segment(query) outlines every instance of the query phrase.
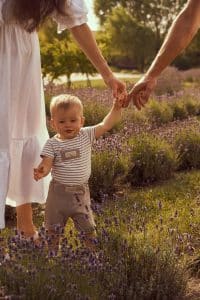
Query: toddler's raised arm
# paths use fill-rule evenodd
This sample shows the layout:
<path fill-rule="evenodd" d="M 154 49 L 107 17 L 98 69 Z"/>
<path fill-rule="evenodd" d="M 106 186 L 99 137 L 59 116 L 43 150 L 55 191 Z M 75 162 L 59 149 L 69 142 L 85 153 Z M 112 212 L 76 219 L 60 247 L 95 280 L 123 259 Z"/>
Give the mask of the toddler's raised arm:
<path fill-rule="evenodd" d="M 95 130 L 95 137 L 98 138 L 106 132 L 113 128 L 119 121 L 121 118 L 121 114 L 122 110 L 123 100 L 122 102 L 118 99 L 119 100 L 115 100 L 111 109 L 102 122 L 96 125 Z"/>

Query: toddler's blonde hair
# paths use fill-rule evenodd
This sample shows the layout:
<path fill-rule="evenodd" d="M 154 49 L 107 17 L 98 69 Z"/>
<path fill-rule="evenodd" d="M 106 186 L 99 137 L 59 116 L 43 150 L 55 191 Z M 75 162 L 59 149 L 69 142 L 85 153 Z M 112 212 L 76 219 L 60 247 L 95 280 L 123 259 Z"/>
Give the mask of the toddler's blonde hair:
<path fill-rule="evenodd" d="M 56 96 L 51 99 L 50 105 L 50 109 L 51 117 L 53 117 L 57 110 L 60 109 L 67 109 L 72 106 L 75 105 L 79 106 L 80 108 L 81 114 L 83 114 L 83 106 L 81 100 L 77 97 L 73 95 L 67 94 L 61 94 L 57 96 Z"/>

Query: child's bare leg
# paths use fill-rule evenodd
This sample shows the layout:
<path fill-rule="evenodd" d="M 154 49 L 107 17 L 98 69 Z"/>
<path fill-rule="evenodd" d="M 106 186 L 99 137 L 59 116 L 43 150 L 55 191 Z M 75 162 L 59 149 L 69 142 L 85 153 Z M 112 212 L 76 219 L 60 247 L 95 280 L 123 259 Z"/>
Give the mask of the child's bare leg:
<path fill-rule="evenodd" d="M 36 232 L 36 228 L 33 223 L 32 214 L 32 208 L 30 203 L 27 203 L 16 207 L 17 219 L 17 228 L 19 231 L 24 233 L 25 237 L 33 237 Z"/>

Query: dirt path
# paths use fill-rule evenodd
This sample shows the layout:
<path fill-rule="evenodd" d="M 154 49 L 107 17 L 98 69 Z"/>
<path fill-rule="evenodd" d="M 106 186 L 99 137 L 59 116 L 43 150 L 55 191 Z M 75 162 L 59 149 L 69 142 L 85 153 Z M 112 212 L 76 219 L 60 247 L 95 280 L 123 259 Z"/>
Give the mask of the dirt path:
<path fill-rule="evenodd" d="M 200 279 L 192 278 L 191 278 L 188 283 L 188 290 L 185 298 L 183 299 L 186 300 L 200 300 Z"/>

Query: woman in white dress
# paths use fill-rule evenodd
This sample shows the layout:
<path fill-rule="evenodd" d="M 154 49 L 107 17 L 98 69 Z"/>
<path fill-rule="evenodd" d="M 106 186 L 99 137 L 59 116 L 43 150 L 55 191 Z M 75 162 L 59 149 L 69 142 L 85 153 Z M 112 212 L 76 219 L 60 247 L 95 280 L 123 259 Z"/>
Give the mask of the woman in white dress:
<path fill-rule="evenodd" d="M 32 220 L 32 211 L 31 202 L 45 203 L 47 188 L 47 183 L 43 182 L 35 182 L 32 175 L 34 166 L 37 165 L 42 147 L 48 136 L 45 119 L 44 99 L 41 76 L 41 71 L 40 52 L 38 39 L 36 31 L 38 27 L 48 16 L 52 16 L 57 22 L 60 30 L 67 28 L 71 31 L 76 40 L 82 49 L 102 76 L 107 85 L 113 90 L 114 97 L 122 96 L 126 99 L 125 85 L 114 77 L 105 60 L 102 56 L 97 46 L 91 31 L 87 25 L 87 10 L 82 0 L 36 0 L 32 1 L 22 0 L 0 0 L 0 104 L 0 229 L 5 227 L 4 217 L 5 203 L 16 207 L 17 215 L 17 227 L 19 231 L 23 231 L 26 237 L 35 237 L 37 233 Z"/>

